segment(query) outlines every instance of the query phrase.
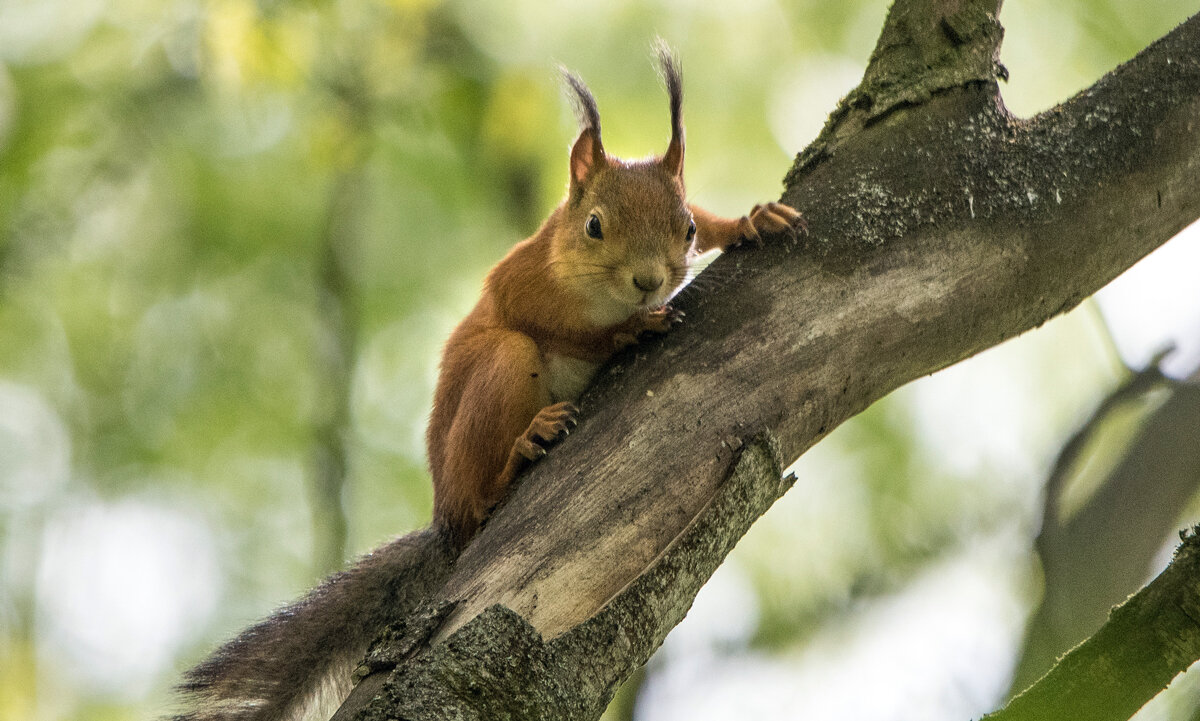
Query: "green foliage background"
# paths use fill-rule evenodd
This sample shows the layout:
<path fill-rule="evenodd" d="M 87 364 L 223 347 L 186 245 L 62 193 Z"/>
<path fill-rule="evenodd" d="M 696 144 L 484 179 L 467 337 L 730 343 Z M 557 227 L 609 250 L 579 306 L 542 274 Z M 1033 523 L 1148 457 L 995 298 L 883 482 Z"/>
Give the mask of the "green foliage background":
<path fill-rule="evenodd" d="M 425 525 L 431 502 L 421 440 L 441 343 L 474 298 L 483 274 L 515 241 L 529 234 L 561 196 L 573 120 L 559 93 L 553 65 L 560 60 L 586 77 L 600 101 L 608 149 L 632 157 L 662 150 L 668 135 L 665 100 L 651 65 L 650 41 L 660 34 L 677 48 L 685 69 L 689 186 L 698 201 L 732 215 L 780 192 L 779 179 L 837 98 L 856 83 L 887 9 L 879 1 L 564 3 L 413 0 L 3 0 L 0 4 L 0 627 L 0 718 L 38 719 L 149 717 L 162 712 L 171 680 L 217 641 L 306 588 L 327 571 L 387 537 Z M 1100 349 L 1093 320 L 1079 317 L 1052 325 L 1019 354 L 1021 375 L 1041 400 L 1023 472 L 948 466 L 915 436 L 911 398 L 900 393 L 835 434 L 812 463 L 831 486 L 822 505 L 802 483 L 747 539 L 734 558 L 757 601 L 754 629 L 735 646 L 782 654 L 801 645 L 819 620 L 851 608 L 854 600 L 900 587 L 924 564 L 976 537 L 1006 530 L 1031 537 L 1040 474 L 1066 430 L 1120 374 L 1109 355 L 1062 351 L 1063 337 Z M 1081 88 L 1195 10 L 1188 2 L 1011 1 L 1004 10 L 1010 106 L 1032 113 Z M 110 648 L 117 615 L 127 620 L 131 660 Z M 780 564 L 780 548 L 794 549 L 795 563 Z M 1067 381 L 1054 368 L 1064 361 L 1073 368 Z"/>

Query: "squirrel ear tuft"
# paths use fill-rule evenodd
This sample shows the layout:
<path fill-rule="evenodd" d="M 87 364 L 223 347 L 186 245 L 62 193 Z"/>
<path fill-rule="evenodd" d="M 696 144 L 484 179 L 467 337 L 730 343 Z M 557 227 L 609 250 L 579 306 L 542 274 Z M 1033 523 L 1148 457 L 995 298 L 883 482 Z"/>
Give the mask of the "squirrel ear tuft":
<path fill-rule="evenodd" d="M 601 140 L 600 119 L 596 102 L 589 89 L 577 75 L 560 66 L 560 72 L 569 92 L 569 97 L 575 108 L 581 129 L 581 133 L 573 145 L 570 156 L 570 173 L 571 185 L 573 189 L 586 182 L 606 159 Z"/>
<path fill-rule="evenodd" d="M 654 48 L 657 55 L 663 80 L 666 86 L 669 99 L 672 136 L 667 150 L 660 161 L 668 171 L 681 178 L 683 173 L 684 149 L 684 130 L 682 118 L 682 80 L 678 62 L 669 46 L 662 38 L 658 38 L 654 44 Z"/>

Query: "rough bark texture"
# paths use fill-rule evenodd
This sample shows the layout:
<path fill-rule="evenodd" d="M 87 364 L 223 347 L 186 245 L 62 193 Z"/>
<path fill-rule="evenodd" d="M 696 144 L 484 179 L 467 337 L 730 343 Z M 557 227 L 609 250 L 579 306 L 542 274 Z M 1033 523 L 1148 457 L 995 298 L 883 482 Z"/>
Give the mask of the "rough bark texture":
<path fill-rule="evenodd" d="M 441 643 L 413 645 L 407 628 L 398 633 L 400 652 L 380 666 L 388 670 L 394 664 L 389 683 L 357 717 L 363 721 L 389 718 L 424 719 L 597 719 L 630 670 L 644 663 L 663 640 L 663 627 L 669 628 L 681 621 L 697 592 L 755 519 L 795 481 L 791 476 L 782 479 L 777 447 L 769 435 L 761 435 L 740 450 L 732 474 L 721 483 L 708 506 L 650 568 L 590 619 L 550 640 L 523 617 L 499 603 L 488 607 Z"/>
<path fill-rule="evenodd" d="M 596 718 L 621 679 L 642 663 L 686 611 L 696 591 L 752 521 L 787 487 L 777 472 L 839 424 L 895 388 L 1032 328 L 1074 306 L 1200 215 L 1200 18 L 1194 18 L 1084 93 L 1028 122 L 1009 117 L 999 98 L 994 60 L 1000 33 L 989 2 L 898 2 L 887 24 L 896 33 L 936 21 L 939 32 L 920 36 L 921 57 L 950 58 L 889 75 L 889 36 L 886 32 L 861 90 L 875 100 L 832 120 L 817 149 L 800 155 L 783 199 L 808 214 L 809 240 L 728 254 L 707 271 L 719 281 L 679 299 L 689 322 L 662 340 L 635 350 L 611 366 L 584 400 L 581 427 L 530 472 L 457 561 L 445 586 L 423 611 L 439 618 L 436 631 L 420 623 L 418 640 L 401 628 L 399 651 L 367 677 L 347 703 L 362 718 Z M 964 75 L 945 70 L 958 61 L 970 64 Z"/>
<path fill-rule="evenodd" d="M 999 63 L 999 50 L 1004 31 L 996 17 L 1000 8 L 1000 0 L 910 0 L 895 4 L 887 19 L 861 84 L 843 99 L 832 113 L 820 136 L 800 154 L 785 182 L 789 187 L 814 165 L 831 156 L 843 141 L 898 107 L 923 103 L 939 92 L 1007 78 L 1007 70 Z"/>

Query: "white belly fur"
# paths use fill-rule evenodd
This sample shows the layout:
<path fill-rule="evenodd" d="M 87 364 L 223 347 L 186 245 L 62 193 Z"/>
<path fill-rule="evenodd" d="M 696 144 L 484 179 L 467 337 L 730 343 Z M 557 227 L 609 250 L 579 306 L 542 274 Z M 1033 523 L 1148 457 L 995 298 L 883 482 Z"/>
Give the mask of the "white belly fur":
<path fill-rule="evenodd" d="M 547 383 L 553 402 L 570 401 L 576 401 L 589 384 L 599 364 L 569 356 L 549 354 L 546 359 L 546 372 L 548 376 Z"/>

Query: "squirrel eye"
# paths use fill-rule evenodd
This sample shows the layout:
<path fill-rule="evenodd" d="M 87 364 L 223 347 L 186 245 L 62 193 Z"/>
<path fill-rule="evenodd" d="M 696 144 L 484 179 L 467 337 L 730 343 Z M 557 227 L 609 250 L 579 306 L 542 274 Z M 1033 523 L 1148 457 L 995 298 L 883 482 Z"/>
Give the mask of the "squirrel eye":
<path fill-rule="evenodd" d="M 696 225 L 694 221 L 690 221 L 688 229 L 686 238 L 688 242 L 692 241 L 695 237 L 696 231 Z"/>
<path fill-rule="evenodd" d="M 591 214 L 585 224 L 585 230 L 588 236 L 595 239 L 602 239 L 603 237 L 600 221 L 596 214 Z"/>

